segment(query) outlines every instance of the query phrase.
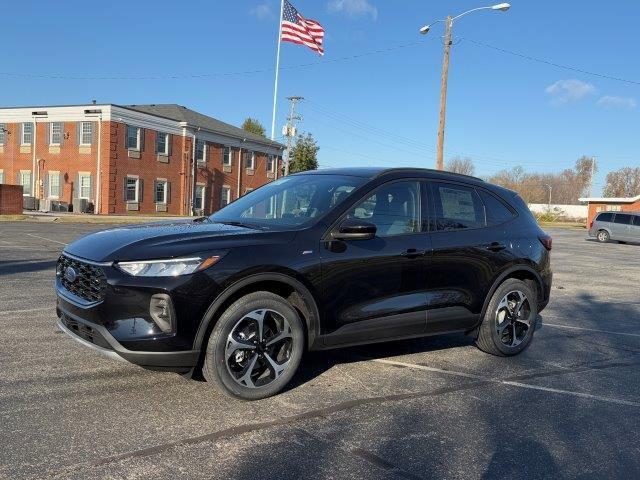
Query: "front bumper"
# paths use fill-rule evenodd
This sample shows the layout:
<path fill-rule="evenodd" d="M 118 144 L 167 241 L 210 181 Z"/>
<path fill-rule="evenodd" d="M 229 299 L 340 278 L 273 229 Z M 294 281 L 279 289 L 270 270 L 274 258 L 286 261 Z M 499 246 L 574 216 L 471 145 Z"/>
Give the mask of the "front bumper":
<path fill-rule="evenodd" d="M 200 351 L 155 352 L 130 350 L 121 345 L 109 332 L 104 326 L 90 323 L 76 316 L 64 311 L 58 307 L 57 311 L 59 319 L 58 326 L 63 332 L 82 345 L 102 355 L 115 360 L 126 361 L 148 369 L 168 371 L 183 373 L 187 372 L 196 366 L 200 355 Z"/>

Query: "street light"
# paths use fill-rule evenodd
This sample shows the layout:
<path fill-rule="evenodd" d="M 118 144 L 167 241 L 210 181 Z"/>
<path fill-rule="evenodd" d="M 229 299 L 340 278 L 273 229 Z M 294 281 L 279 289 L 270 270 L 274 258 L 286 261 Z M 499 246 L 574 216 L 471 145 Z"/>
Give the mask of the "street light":
<path fill-rule="evenodd" d="M 439 122 L 438 141 L 436 167 L 439 171 L 444 169 L 443 155 L 446 109 L 446 100 L 450 52 L 452 41 L 452 29 L 454 21 L 472 12 L 483 10 L 507 11 L 510 7 L 510 3 L 501 3 L 491 6 L 479 7 L 464 12 L 456 16 L 449 15 L 445 20 L 438 20 L 422 27 L 419 32 L 425 36 L 430 30 L 432 26 L 438 23 L 445 23 L 444 55 L 441 79 L 441 92 Z"/>

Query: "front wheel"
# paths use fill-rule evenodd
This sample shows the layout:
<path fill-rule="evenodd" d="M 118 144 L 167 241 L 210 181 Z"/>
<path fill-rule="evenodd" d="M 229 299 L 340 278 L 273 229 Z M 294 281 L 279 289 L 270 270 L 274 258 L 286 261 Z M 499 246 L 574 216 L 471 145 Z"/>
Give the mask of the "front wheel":
<path fill-rule="evenodd" d="M 256 400 L 271 396 L 282 390 L 294 375 L 300 363 L 304 348 L 304 326 L 297 312 L 284 298 L 269 292 L 255 292 L 242 297 L 234 303 L 222 314 L 210 335 L 203 367 L 203 375 L 207 381 L 215 384 L 226 394 L 245 400 Z"/>
<path fill-rule="evenodd" d="M 476 345 L 484 352 L 499 356 L 510 356 L 518 354 L 526 348 L 532 341 L 535 328 L 535 322 L 538 311 L 537 295 L 528 284 L 520 280 L 511 278 L 504 281 L 493 294 L 487 308 L 482 322 L 480 326 Z"/>

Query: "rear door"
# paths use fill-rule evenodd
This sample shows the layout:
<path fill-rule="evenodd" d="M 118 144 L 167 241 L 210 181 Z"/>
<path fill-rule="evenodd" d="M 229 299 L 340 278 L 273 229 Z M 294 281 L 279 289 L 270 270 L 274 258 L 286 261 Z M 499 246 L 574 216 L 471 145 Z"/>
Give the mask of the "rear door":
<path fill-rule="evenodd" d="M 616 213 L 614 217 L 613 222 L 611 225 L 612 229 L 612 237 L 616 240 L 631 240 L 631 227 L 633 219 L 633 215 L 629 214 L 621 213 Z"/>
<path fill-rule="evenodd" d="M 640 243 L 640 215 L 634 215 L 633 219 L 633 223 L 631 227 L 631 232 L 630 239 L 631 241 Z"/>
<path fill-rule="evenodd" d="M 496 275 L 515 258 L 512 252 L 509 225 L 516 213 L 494 195 L 486 190 L 469 185 L 450 182 L 432 181 L 431 192 L 433 218 L 431 222 L 432 256 L 428 274 L 427 312 L 427 332 L 434 333 L 462 330 L 475 326 L 486 296 Z M 485 208 L 485 202 L 490 206 L 491 210 Z"/>

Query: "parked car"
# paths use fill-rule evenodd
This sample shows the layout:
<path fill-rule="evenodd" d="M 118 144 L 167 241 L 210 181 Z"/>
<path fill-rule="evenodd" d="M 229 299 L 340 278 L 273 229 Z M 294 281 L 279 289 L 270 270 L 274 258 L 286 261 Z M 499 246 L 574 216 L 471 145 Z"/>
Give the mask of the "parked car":
<path fill-rule="evenodd" d="M 520 353 L 532 342 L 538 314 L 548 304 L 553 274 L 550 268 L 551 238 L 541 230 L 522 199 L 514 192 L 468 176 L 428 170 L 359 168 L 314 171 L 284 177 L 245 195 L 209 217 L 191 221 L 123 227 L 92 234 L 66 246 L 57 266 L 57 310 L 60 328 L 86 346 L 110 356 L 126 360 L 149 369 L 174 371 L 189 375 L 199 372 L 226 393 L 244 399 L 259 399 L 278 393 L 293 377 L 305 351 L 463 331 L 475 337 L 478 348 L 493 355 L 508 356 Z"/>
<path fill-rule="evenodd" d="M 589 236 L 596 237 L 599 242 L 605 243 L 611 240 L 627 242 L 636 242 L 640 243 L 640 212 L 616 212 L 609 211 L 605 212 L 600 212 L 590 224 L 589 232 Z"/>

